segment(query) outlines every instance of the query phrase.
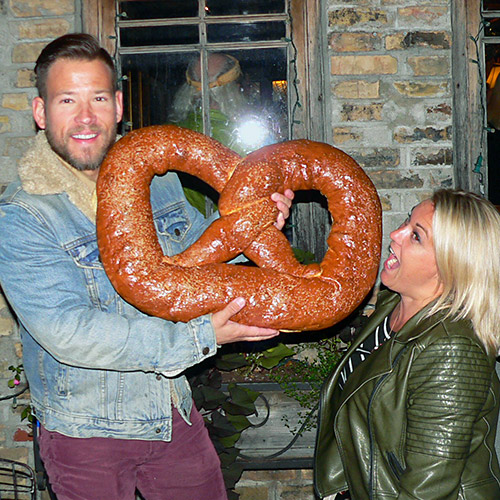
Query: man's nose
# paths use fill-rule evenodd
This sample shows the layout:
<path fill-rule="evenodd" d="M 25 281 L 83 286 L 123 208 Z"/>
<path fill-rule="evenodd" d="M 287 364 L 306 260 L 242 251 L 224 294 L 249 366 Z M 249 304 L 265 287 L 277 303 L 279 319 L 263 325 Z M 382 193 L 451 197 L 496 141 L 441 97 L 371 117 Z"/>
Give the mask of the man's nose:
<path fill-rule="evenodd" d="M 95 119 L 95 114 L 90 103 L 82 103 L 79 108 L 78 113 L 76 119 L 77 121 L 85 124 L 89 124 L 93 122 Z"/>

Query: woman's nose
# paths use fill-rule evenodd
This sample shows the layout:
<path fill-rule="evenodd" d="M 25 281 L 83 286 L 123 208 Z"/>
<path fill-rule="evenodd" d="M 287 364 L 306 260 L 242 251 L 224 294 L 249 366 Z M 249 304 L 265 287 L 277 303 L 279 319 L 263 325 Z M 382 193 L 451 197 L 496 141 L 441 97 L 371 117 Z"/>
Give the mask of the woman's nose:
<path fill-rule="evenodd" d="M 405 224 L 402 224 L 400 227 L 391 232 L 389 236 L 391 240 L 396 241 L 394 242 L 399 242 L 404 233 L 406 226 Z"/>

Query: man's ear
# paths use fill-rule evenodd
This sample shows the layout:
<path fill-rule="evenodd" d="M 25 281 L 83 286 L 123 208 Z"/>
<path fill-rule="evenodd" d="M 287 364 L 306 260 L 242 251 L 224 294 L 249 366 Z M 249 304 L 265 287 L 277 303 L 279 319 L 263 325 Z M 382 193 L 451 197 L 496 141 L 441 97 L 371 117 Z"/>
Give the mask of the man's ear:
<path fill-rule="evenodd" d="M 45 103 L 41 97 L 35 97 L 32 102 L 32 111 L 34 119 L 36 123 L 40 129 L 46 129 L 46 124 Z"/>
<path fill-rule="evenodd" d="M 116 91 L 115 96 L 116 116 L 116 123 L 118 123 L 121 121 L 123 114 L 123 95 L 122 91 Z"/>

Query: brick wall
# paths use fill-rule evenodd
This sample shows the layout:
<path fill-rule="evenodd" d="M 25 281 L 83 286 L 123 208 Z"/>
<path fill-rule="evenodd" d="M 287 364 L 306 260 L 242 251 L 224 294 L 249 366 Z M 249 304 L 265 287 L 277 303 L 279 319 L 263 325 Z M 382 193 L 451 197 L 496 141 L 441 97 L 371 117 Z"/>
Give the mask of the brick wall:
<path fill-rule="evenodd" d="M 385 243 L 390 230 L 400 223 L 410 208 L 430 194 L 435 187 L 453 185 L 451 126 L 451 40 L 450 9 L 448 0 L 328 0 L 327 5 L 328 39 L 331 73 L 331 106 L 334 144 L 354 156 L 370 175 L 378 189 L 383 203 Z M 35 94 L 33 86 L 33 64 L 39 52 L 46 42 L 60 35 L 80 28 L 80 0 L 0 0 L 0 90 L 0 189 L 16 176 L 16 163 L 35 132 L 29 105 Z M 242 500 L 313 499 L 311 471 L 281 471 L 257 472 L 247 471 L 238 485 Z M 19 408 L 14 409 L 11 401 L 0 403 L 0 457 L 27 460 L 30 444 L 18 440 L 26 439 L 26 426 L 20 423 Z M 11 376 L 8 366 L 19 363 L 20 347 L 15 325 L 4 300 L 0 297 L 0 395 L 8 394 L 7 381 Z"/>
<path fill-rule="evenodd" d="M 445 0 L 362 0 L 350 2 L 330 0 L 328 4 L 328 39 L 331 69 L 333 139 L 336 146 L 351 154 L 366 170 L 376 185 L 383 202 L 385 249 L 389 232 L 400 224 L 410 209 L 438 187 L 452 187 L 453 183 L 451 121 L 451 27 L 449 2 Z"/>
<path fill-rule="evenodd" d="M 35 131 L 31 113 L 31 100 L 36 94 L 33 84 L 33 71 L 34 63 L 40 51 L 46 43 L 55 37 L 78 29 L 78 14 L 79 6 L 75 7 L 75 0 L 0 0 L 0 78 L 0 192 L 4 189 L 5 185 L 16 177 L 17 161 L 23 153 Z M 0 401 L 0 458 L 5 458 L 32 462 L 31 445 L 27 420 L 21 421 L 21 413 L 28 400 L 26 393 L 19 398 Z M 7 382 L 12 376 L 9 366 L 17 366 L 21 361 L 21 347 L 16 325 L 3 296 L 0 293 L 0 396 L 11 395 L 15 390 L 8 389 Z"/>

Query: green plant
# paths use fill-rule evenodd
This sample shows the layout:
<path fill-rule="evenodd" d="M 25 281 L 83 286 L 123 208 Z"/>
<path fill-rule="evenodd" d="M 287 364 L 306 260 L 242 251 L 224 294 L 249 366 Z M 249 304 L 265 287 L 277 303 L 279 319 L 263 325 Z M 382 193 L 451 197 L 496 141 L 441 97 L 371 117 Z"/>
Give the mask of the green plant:
<path fill-rule="evenodd" d="M 240 497 L 233 489 L 240 478 L 243 470 L 242 465 L 237 462 L 239 451 L 235 446 L 243 430 L 251 425 L 247 417 L 255 413 L 255 401 L 259 395 L 258 392 L 242 387 L 235 383 L 227 384 L 227 390 L 223 390 L 222 383 L 222 371 L 230 371 L 244 366 L 248 363 L 241 354 L 230 353 L 216 357 L 212 360 L 208 360 L 193 373 L 189 378 L 196 406 L 203 416 L 209 433 L 220 460 L 229 500 L 235 500 Z"/>
<path fill-rule="evenodd" d="M 286 359 L 293 355 L 295 351 L 283 344 L 279 344 L 274 347 L 265 350 L 249 353 L 231 352 L 222 353 L 193 369 L 189 378 L 196 406 L 203 416 L 209 433 L 220 460 L 229 500 L 235 500 L 240 497 L 233 489 L 240 478 L 244 467 L 238 460 L 240 453 L 236 445 L 243 431 L 252 425 L 247 417 L 256 414 L 255 400 L 259 397 L 260 393 L 234 382 L 223 385 L 223 373 L 236 372 L 244 378 L 251 376 L 255 371 L 263 369 L 267 376 L 270 371 L 279 366 Z"/>
<path fill-rule="evenodd" d="M 269 378 L 279 384 L 286 395 L 296 400 L 303 410 L 298 412 L 298 422 L 296 427 L 289 427 L 288 416 L 283 417 L 286 426 L 291 428 L 291 433 L 304 432 L 315 427 L 316 421 L 315 415 L 317 410 L 321 388 L 324 381 L 341 358 L 344 345 L 338 337 L 331 337 L 311 343 L 303 343 L 295 345 L 291 349 L 293 354 L 284 361 L 288 369 L 270 371 Z"/>
<path fill-rule="evenodd" d="M 9 369 L 13 374 L 12 378 L 8 380 L 7 384 L 9 388 L 14 389 L 21 385 L 21 380 L 24 369 L 22 364 L 15 366 L 10 364 Z M 21 421 L 28 420 L 31 424 L 34 420 L 32 412 L 32 408 L 30 404 L 24 404 L 21 413 Z M 26 386 L 17 392 L 18 393 L 11 395 L 15 402 L 15 398 L 20 395 L 26 391 L 28 387 Z M 16 402 L 13 406 L 17 406 Z"/>
<path fill-rule="evenodd" d="M 14 388 L 21 383 L 21 375 L 23 371 L 23 365 L 21 364 L 17 366 L 10 365 L 9 368 L 13 373 L 13 377 L 12 378 L 8 380 L 8 387 L 10 388 Z"/>

